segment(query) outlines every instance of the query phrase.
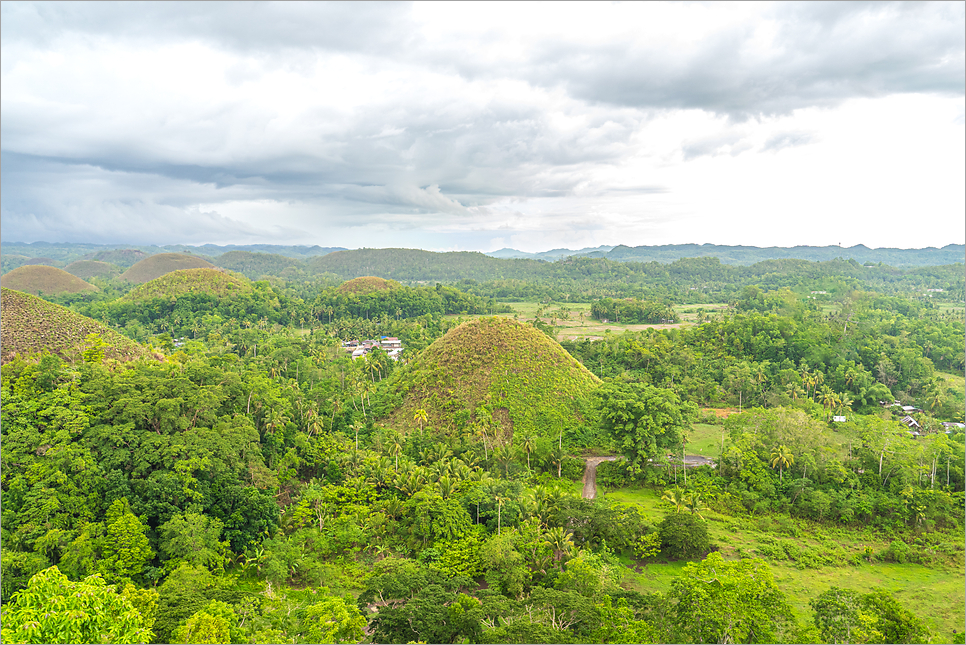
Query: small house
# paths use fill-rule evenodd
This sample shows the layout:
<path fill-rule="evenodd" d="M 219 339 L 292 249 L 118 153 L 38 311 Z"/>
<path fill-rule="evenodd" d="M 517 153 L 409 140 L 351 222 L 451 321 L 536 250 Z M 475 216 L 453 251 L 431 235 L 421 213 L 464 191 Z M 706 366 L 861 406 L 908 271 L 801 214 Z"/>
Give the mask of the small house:
<path fill-rule="evenodd" d="M 900 423 L 905 425 L 911 429 L 917 431 L 922 429 L 919 423 L 915 419 L 910 416 L 906 416 L 900 419 Z"/>
<path fill-rule="evenodd" d="M 837 416 L 833 416 L 832 421 L 836 423 L 843 423 L 847 421 L 847 420 L 846 416 L 836 415 Z"/>

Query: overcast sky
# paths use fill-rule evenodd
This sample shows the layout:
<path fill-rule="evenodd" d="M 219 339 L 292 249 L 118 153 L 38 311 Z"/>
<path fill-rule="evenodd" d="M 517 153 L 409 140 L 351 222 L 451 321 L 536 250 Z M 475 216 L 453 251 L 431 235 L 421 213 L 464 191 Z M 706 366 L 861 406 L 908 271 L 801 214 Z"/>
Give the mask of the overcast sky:
<path fill-rule="evenodd" d="M 174 3 L 1 3 L 0 210 L 3 240 L 120 243 L 263 243 L 488 251 L 508 247 L 528 251 L 608 245 L 703 243 L 793 246 L 799 244 L 913 248 L 966 242 L 965 3 L 944 3 L 550 4 Z"/>

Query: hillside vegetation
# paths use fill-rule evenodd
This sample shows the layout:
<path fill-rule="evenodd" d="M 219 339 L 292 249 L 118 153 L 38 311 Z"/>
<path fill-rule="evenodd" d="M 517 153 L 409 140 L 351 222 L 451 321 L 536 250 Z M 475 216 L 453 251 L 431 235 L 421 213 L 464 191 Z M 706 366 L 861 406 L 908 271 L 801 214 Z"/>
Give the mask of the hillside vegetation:
<path fill-rule="evenodd" d="M 224 270 L 211 268 L 190 269 L 176 270 L 136 287 L 122 299 L 128 301 L 142 301 L 157 298 L 173 298 L 189 294 L 207 294 L 219 297 L 252 292 L 253 288 L 248 280 L 230 274 Z"/>
<path fill-rule="evenodd" d="M 363 276 L 347 281 L 338 287 L 339 292 L 345 294 L 355 294 L 360 295 L 370 293 L 377 291 L 386 290 L 401 286 L 398 282 L 373 276 Z"/>
<path fill-rule="evenodd" d="M 70 359 L 77 358 L 85 346 L 87 334 L 97 334 L 105 344 L 103 348 L 105 357 L 120 360 L 128 360 L 149 355 L 143 347 L 96 321 L 73 312 L 63 307 L 22 292 L 2 288 L 2 299 L 0 303 L 0 324 L 2 351 L 2 362 L 6 363 L 17 355 L 25 356 L 45 351 Z"/>
<path fill-rule="evenodd" d="M 56 267 L 41 265 L 26 265 L 13 270 L 0 278 L 0 285 L 6 288 L 33 294 L 48 294 L 77 293 L 87 291 L 96 291 L 97 288 L 76 276 Z"/>
<path fill-rule="evenodd" d="M 162 253 L 145 258 L 132 266 L 120 276 L 121 279 L 138 284 L 148 282 L 176 270 L 203 268 L 213 268 L 212 264 L 206 260 L 196 256 L 174 253 Z"/>
<path fill-rule="evenodd" d="M 257 280 L 264 276 L 281 276 L 286 270 L 302 268 L 302 263 L 295 259 L 276 254 L 236 250 L 227 252 L 214 259 L 217 266 L 241 273 L 250 279 Z"/>
<path fill-rule="evenodd" d="M 93 278 L 111 278 L 121 274 L 121 268 L 116 265 L 106 262 L 95 260 L 78 260 L 66 266 L 65 270 L 69 273 L 82 279 L 87 280 Z"/>
<path fill-rule="evenodd" d="M 419 422 L 413 419 L 418 409 L 426 411 L 426 424 L 442 429 L 458 429 L 459 419 L 492 429 L 508 440 L 521 433 L 556 437 L 560 432 L 585 424 L 588 394 L 601 382 L 551 339 L 534 327 L 499 317 L 486 317 L 465 323 L 451 330 L 419 355 L 398 386 L 405 395 L 404 403 L 395 418 L 395 423 L 414 428 Z"/>

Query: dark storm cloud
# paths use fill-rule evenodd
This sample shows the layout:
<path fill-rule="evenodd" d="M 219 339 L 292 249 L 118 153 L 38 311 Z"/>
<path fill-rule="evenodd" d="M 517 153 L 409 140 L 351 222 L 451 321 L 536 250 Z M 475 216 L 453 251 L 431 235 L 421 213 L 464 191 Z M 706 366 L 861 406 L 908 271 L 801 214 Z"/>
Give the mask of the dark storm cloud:
<path fill-rule="evenodd" d="M 202 211 L 194 205 L 214 196 L 202 185 L 141 174 L 111 171 L 95 166 L 74 163 L 66 164 L 54 160 L 4 152 L 0 153 L 3 233 L 7 240 L 63 242 L 114 242 L 120 240 L 134 244 L 177 243 L 181 241 L 202 243 L 215 239 L 245 241 L 297 239 L 306 235 L 305 231 L 272 225 L 254 226 L 221 215 L 215 211 Z"/>

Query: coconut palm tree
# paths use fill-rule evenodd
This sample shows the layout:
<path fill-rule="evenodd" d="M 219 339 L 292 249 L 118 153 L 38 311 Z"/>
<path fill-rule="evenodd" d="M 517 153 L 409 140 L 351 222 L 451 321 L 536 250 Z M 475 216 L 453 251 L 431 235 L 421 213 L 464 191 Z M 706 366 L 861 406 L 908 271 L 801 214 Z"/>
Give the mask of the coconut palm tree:
<path fill-rule="evenodd" d="M 420 408 L 420 409 L 415 410 L 413 418 L 414 422 L 417 422 L 419 425 L 420 432 L 422 432 L 423 424 L 428 421 L 428 417 L 427 413 L 424 409 Z"/>
<path fill-rule="evenodd" d="M 677 488 L 666 490 L 662 496 L 662 501 L 667 501 L 675 506 L 675 512 L 680 512 L 681 508 L 685 502 L 685 494 L 683 489 Z"/>
<path fill-rule="evenodd" d="M 359 432 L 365 429 L 365 424 L 361 421 L 355 421 L 351 427 L 355 433 L 355 450 L 358 451 L 359 445 Z"/>
<path fill-rule="evenodd" d="M 780 481 L 783 481 L 783 470 L 788 468 L 794 461 L 793 455 L 783 443 L 774 449 L 771 454 L 771 467 L 773 468 L 777 466 L 780 470 Z"/>
<path fill-rule="evenodd" d="M 532 433 L 524 433 L 521 438 L 522 439 L 521 448 L 527 453 L 527 467 L 530 471 L 531 465 L 530 456 L 536 445 L 536 439 Z"/>
<path fill-rule="evenodd" d="M 552 550 L 553 556 L 553 561 L 557 563 L 558 567 L 562 567 L 562 561 L 565 556 L 570 554 L 574 547 L 574 543 L 572 539 L 572 534 L 561 527 L 553 527 L 544 533 L 542 539 L 543 544 L 547 545 Z"/>

